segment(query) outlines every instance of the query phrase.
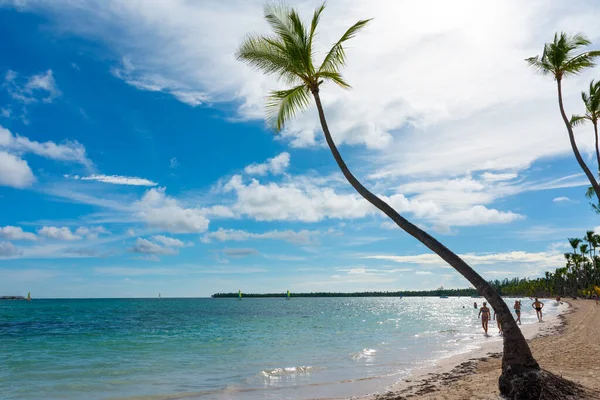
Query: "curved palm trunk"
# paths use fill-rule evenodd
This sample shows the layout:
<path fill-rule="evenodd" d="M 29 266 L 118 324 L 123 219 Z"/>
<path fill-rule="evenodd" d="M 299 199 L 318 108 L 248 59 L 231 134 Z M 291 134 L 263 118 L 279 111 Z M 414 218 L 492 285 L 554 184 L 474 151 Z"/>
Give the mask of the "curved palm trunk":
<path fill-rule="evenodd" d="M 576 144 L 574 135 L 572 127 L 565 113 L 563 104 L 562 95 L 561 78 L 557 78 L 558 98 L 561 115 L 566 126 L 568 131 L 570 143 L 574 154 L 577 161 L 582 169 L 589 180 L 597 196 L 599 204 L 600 202 L 600 187 L 594 176 L 589 169 L 582 158 Z M 596 134 L 596 147 L 597 145 L 597 136 Z"/>
<path fill-rule="evenodd" d="M 495 310 L 504 333 L 503 340 L 504 353 L 502 363 L 503 376 L 509 379 L 512 374 L 519 375 L 531 370 L 539 370 L 539 366 L 533 357 L 527 342 L 515 321 L 508 307 L 501 297 L 483 278 L 458 256 L 433 237 L 404 218 L 389 205 L 363 186 L 350 171 L 338 151 L 329 131 L 317 87 L 311 89 L 317 105 L 321 125 L 328 145 L 339 167 L 347 180 L 361 196 L 384 213 L 406 232 L 418 240 L 448 263 L 469 281 L 488 301 Z M 501 376 L 500 391 L 504 392 Z"/>
<path fill-rule="evenodd" d="M 600 177 L 600 153 L 599 146 L 598 129 L 597 122 L 595 121 L 593 122 L 595 137 L 595 146 L 597 159 L 598 173 Z"/>

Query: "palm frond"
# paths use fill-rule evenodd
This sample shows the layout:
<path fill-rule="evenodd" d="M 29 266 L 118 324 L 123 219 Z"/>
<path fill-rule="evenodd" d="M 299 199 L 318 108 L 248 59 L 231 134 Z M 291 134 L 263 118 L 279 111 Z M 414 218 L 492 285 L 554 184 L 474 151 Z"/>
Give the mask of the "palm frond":
<path fill-rule="evenodd" d="M 290 64 L 293 65 L 295 70 L 302 71 L 303 75 L 307 76 L 311 75 L 314 71 L 309 43 L 309 36 L 305 26 L 296 10 L 283 4 L 267 4 L 264 9 L 264 17 L 272 29 L 279 42 L 281 42 L 289 59 Z"/>
<path fill-rule="evenodd" d="M 315 35 L 316 35 L 316 29 L 320 20 L 320 16 L 326 6 L 326 2 L 323 2 L 320 6 L 315 9 L 311 23 L 311 25 L 308 42 L 308 51 L 311 56 L 311 60 L 313 56 L 312 47 Z"/>
<path fill-rule="evenodd" d="M 317 75 L 319 79 L 328 80 L 332 81 L 339 86 L 345 89 L 350 89 L 351 87 L 343 78 L 339 72 L 323 71 L 317 73 Z"/>
<path fill-rule="evenodd" d="M 594 58 L 600 56 L 600 51 L 592 51 L 580 54 L 564 62 L 562 70 L 565 76 L 570 75 L 575 75 L 580 73 L 585 69 L 590 68 L 595 66 Z"/>
<path fill-rule="evenodd" d="M 586 116 L 574 115 L 571 117 L 570 124 L 574 127 L 584 125 L 588 119 L 588 117 Z"/>
<path fill-rule="evenodd" d="M 310 91 L 307 85 L 302 84 L 291 89 L 285 90 L 272 91 L 268 97 L 266 107 L 268 125 L 272 127 L 277 131 L 281 131 L 284 127 L 286 122 L 292 118 L 298 113 L 305 110 L 310 105 Z"/>
<path fill-rule="evenodd" d="M 255 35 L 248 35 L 242 42 L 236 53 L 236 58 L 241 61 L 267 74 L 274 74 L 290 83 L 297 83 L 298 79 L 303 79 L 303 71 L 291 60 L 282 43 L 275 38 Z"/>
<path fill-rule="evenodd" d="M 585 195 L 586 197 L 591 199 L 592 198 L 595 196 L 595 191 L 593 187 L 591 185 L 586 191 Z"/>
<path fill-rule="evenodd" d="M 346 58 L 345 57 L 344 43 L 352 38 L 372 20 L 370 19 L 366 20 L 361 20 L 348 29 L 336 43 L 332 47 L 325 57 L 318 71 L 319 72 L 325 71 L 330 72 L 337 72 L 341 67 L 345 65 Z"/>
<path fill-rule="evenodd" d="M 542 75 L 547 75 L 554 72 L 553 71 L 552 64 L 551 66 L 548 62 L 544 61 L 545 58 L 543 54 L 541 58 L 540 56 L 531 57 L 524 60 L 539 73 Z"/>

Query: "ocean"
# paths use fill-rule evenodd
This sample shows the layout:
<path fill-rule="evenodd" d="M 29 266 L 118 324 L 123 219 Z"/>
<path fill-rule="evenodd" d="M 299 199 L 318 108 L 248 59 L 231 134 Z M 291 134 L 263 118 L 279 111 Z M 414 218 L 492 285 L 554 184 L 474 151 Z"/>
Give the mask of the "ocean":
<path fill-rule="evenodd" d="M 88 299 L 13 301 L 0 301 L 0 399 L 249 399 L 306 399 L 365 395 L 378 391 L 408 375 L 411 370 L 477 347 L 486 341 L 500 340 L 494 321 L 490 321 L 490 337 L 484 337 L 473 301 L 481 305 L 482 298 L 292 298 L 289 302 L 281 298 L 210 299 Z M 523 301 L 522 323 L 538 323 L 529 301 L 526 297 Z M 546 300 L 545 315 L 559 313 L 555 301 Z M 515 299 L 506 299 L 511 306 Z"/>

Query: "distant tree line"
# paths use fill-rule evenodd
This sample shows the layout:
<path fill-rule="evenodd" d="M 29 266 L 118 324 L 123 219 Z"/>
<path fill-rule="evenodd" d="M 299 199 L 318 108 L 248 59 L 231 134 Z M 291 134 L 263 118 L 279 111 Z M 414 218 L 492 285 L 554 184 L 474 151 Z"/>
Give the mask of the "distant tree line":
<path fill-rule="evenodd" d="M 321 292 L 299 293 L 291 293 L 291 297 L 401 297 L 445 296 L 471 296 L 478 295 L 477 291 L 473 288 L 461 289 L 445 289 L 441 287 L 435 290 L 411 291 L 383 291 L 342 293 L 338 292 Z M 243 298 L 257 298 L 286 297 L 286 293 L 242 293 Z M 238 293 L 217 293 L 210 296 L 214 298 L 231 298 L 238 297 Z"/>

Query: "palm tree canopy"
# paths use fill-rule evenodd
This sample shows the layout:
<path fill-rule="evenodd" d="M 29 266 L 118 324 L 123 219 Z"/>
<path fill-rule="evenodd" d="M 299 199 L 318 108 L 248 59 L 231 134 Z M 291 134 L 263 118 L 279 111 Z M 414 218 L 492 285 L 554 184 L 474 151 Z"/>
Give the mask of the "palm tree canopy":
<path fill-rule="evenodd" d="M 581 239 L 577 238 L 568 238 L 568 240 L 573 249 L 576 250 L 580 243 L 581 243 Z"/>
<path fill-rule="evenodd" d="M 586 69 L 595 65 L 594 58 L 600 56 L 600 51 L 591 51 L 574 54 L 581 47 L 588 46 L 591 42 L 582 34 L 578 33 L 572 36 L 568 35 L 565 32 L 555 33 L 553 42 L 545 44 L 542 55 L 528 58 L 526 60 L 531 66 L 543 75 L 552 74 L 556 80 L 561 80 L 564 76 L 575 75 Z"/>
<path fill-rule="evenodd" d="M 582 100 L 585 106 L 586 111 L 585 115 L 573 115 L 571 119 L 571 125 L 575 126 L 583 124 L 588 120 L 596 124 L 600 118 L 600 81 L 596 82 L 592 80 L 589 87 L 589 93 L 581 92 Z"/>
<path fill-rule="evenodd" d="M 279 79 L 292 86 L 288 89 L 271 91 L 266 101 L 267 123 L 280 132 L 284 125 L 298 113 L 306 109 L 310 103 L 310 93 L 316 91 L 323 82 L 330 81 L 345 89 L 349 89 L 350 85 L 345 81 L 340 72 L 346 62 L 345 47 L 346 42 L 354 37 L 371 20 L 360 20 L 348 29 L 326 54 L 320 66 L 315 66 L 313 44 L 321 14 L 325 7 L 325 3 L 315 9 L 310 26 L 306 26 L 294 9 L 284 5 L 267 4 L 264 9 L 264 17 L 273 31 L 271 35 L 261 35 L 253 34 L 246 36 L 236 53 L 237 59 L 267 74 L 276 75 Z"/>

